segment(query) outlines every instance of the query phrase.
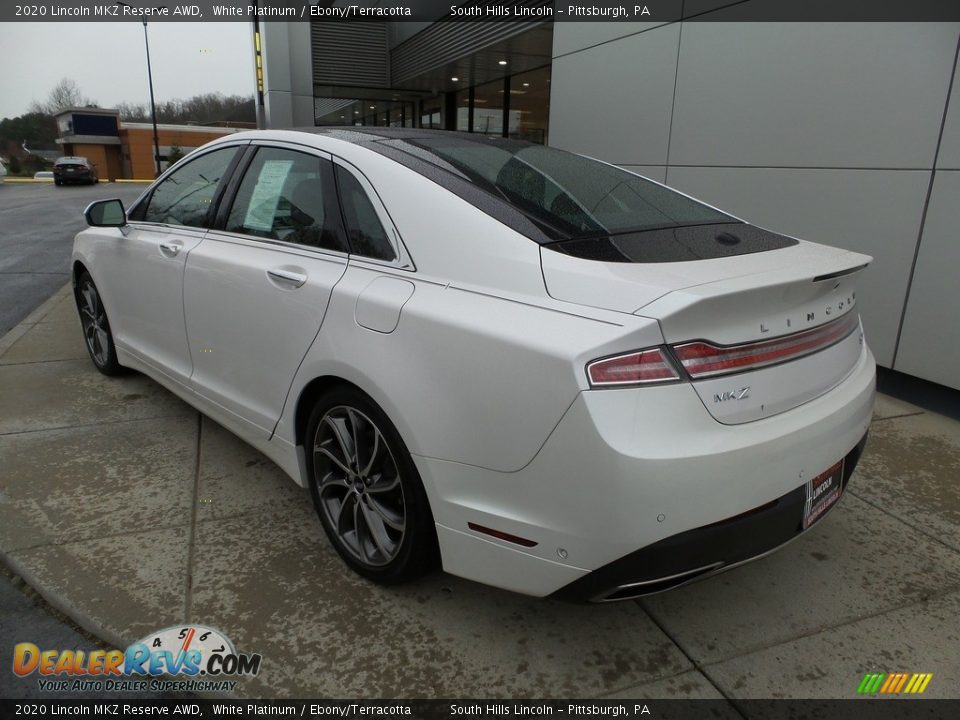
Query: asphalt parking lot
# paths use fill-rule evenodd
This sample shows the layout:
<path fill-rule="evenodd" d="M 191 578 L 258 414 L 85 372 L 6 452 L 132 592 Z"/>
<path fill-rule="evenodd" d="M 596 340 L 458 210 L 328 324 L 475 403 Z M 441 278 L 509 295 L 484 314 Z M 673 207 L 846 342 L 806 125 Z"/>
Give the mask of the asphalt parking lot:
<path fill-rule="evenodd" d="M 225 631 L 242 651 L 263 654 L 263 671 L 236 688 L 241 697 L 531 697 L 852 698 L 865 672 L 933 672 L 925 697 L 958 697 L 960 677 L 960 422 L 890 397 L 879 395 L 870 442 L 844 500 L 815 530 L 770 557 L 706 581 L 637 602 L 585 607 L 519 596 L 438 573 L 399 589 L 374 587 L 346 570 L 324 537 L 308 497 L 270 461 L 142 375 L 113 379 L 100 376 L 88 361 L 64 275 L 55 293 L 0 341 L 0 556 L 58 610 L 107 643 L 122 647 L 154 630 L 185 621 L 207 624 Z M 12 188 L 0 188 L 0 215 Z M 44 216 L 43 202 L 34 201 L 33 216 Z"/>
<path fill-rule="evenodd" d="M 69 279 L 69 258 L 74 234 L 84 227 L 82 212 L 89 203 L 98 199 L 116 197 L 128 204 L 137 198 L 146 186 L 139 184 L 100 184 L 92 186 L 56 186 L 52 183 L 18 183 L 6 181 L 0 183 L 0 334 L 5 333 L 27 316 L 32 310 L 49 297 Z"/>

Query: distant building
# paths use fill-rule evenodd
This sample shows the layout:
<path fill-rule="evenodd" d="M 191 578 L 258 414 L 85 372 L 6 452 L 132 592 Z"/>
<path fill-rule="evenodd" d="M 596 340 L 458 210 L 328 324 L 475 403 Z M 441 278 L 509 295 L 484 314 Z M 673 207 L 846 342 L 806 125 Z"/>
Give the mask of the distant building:
<path fill-rule="evenodd" d="M 101 180 L 129 179 L 153 179 L 156 173 L 153 157 L 153 127 L 151 123 L 134 123 L 122 121 L 117 110 L 97 108 L 68 108 L 56 115 L 59 137 L 56 142 L 62 147 L 61 155 L 85 156 L 96 165 Z M 161 170 L 168 166 L 168 156 L 173 148 L 177 146 L 184 155 L 214 139 L 256 126 L 251 123 L 236 123 L 229 127 L 190 125 L 157 124 Z"/>

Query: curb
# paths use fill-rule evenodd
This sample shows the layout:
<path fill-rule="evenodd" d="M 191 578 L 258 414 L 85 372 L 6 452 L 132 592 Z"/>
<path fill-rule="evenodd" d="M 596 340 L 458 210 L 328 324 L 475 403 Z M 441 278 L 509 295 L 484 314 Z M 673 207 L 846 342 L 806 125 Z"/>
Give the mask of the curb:
<path fill-rule="evenodd" d="M 42 585 L 26 565 L 15 560 L 11 555 L 0 547 L 0 559 L 10 570 L 23 579 L 25 583 L 37 593 L 46 603 L 65 616 L 72 622 L 99 641 L 114 648 L 123 648 L 128 645 L 118 635 L 105 629 L 69 602 L 66 598 Z"/>
<path fill-rule="evenodd" d="M 138 638 L 125 639 L 117 633 L 103 626 L 71 601 L 66 594 L 51 589 L 39 581 L 26 562 L 19 561 L 14 556 L 18 551 L 8 551 L 0 546 L 0 562 L 21 579 L 50 606 L 95 640 L 110 648 L 123 649 Z M 61 301 L 70 296 L 72 280 L 60 288 L 25 318 L 0 338 L 0 354 L 5 352 L 48 314 Z M 189 694 L 200 699 L 237 701 L 245 699 L 234 691 L 196 691 Z M 171 679 L 168 675 L 163 679 Z"/>
<path fill-rule="evenodd" d="M 101 641 L 118 648 L 125 647 L 121 638 L 114 633 L 101 626 L 76 607 L 64 596 L 47 588 L 38 581 L 27 565 L 15 559 L 12 553 L 0 546 L 0 561 L 23 579 L 45 602 L 68 618 L 78 626 Z M 0 338 L 0 354 L 9 349 L 44 317 L 51 312 L 56 305 L 63 300 L 73 283 L 67 283 L 36 308 L 29 315 Z"/>
<path fill-rule="evenodd" d="M 69 294 L 72 284 L 72 280 L 55 291 L 52 295 L 0 338 L 0 354 L 4 353 L 13 345 L 30 329 L 39 322 L 62 300 L 64 296 Z"/>

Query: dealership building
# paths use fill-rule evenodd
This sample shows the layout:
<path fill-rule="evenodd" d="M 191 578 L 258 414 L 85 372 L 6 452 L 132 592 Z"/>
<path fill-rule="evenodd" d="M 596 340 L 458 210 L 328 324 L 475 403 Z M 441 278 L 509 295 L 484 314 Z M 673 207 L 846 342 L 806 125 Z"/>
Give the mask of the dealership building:
<path fill-rule="evenodd" d="M 960 79 L 957 62 L 960 23 L 889 23 L 711 22 L 710 13 L 682 22 L 341 22 L 267 22 L 259 24 L 264 124 L 269 127 L 354 124 L 437 128 L 524 139 L 589 155 L 628 168 L 772 230 L 873 255 L 876 260 L 862 278 L 857 297 L 869 342 L 881 366 L 960 389 L 960 331 L 957 269 L 960 265 Z M 437 3 L 436 19 L 451 11 L 449 3 Z"/>

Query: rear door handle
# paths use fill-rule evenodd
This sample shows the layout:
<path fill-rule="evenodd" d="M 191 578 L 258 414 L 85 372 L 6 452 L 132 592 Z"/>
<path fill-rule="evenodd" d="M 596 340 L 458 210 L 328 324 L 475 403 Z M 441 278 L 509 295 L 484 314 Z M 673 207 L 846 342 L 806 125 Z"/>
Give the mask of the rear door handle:
<path fill-rule="evenodd" d="M 277 268 L 278 269 L 270 269 L 266 272 L 271 279 L 285 285 L 291 285 L 296 288 L 302 287 L 308 278 L 306 274 L 291 271 Z"/>
<path fill-rule="evenodd" d="M 164 254 L 171 256 L 176 256 L 183 247 L 182 243 L 168 242 L 160 242 L 159 247 Z"/>

